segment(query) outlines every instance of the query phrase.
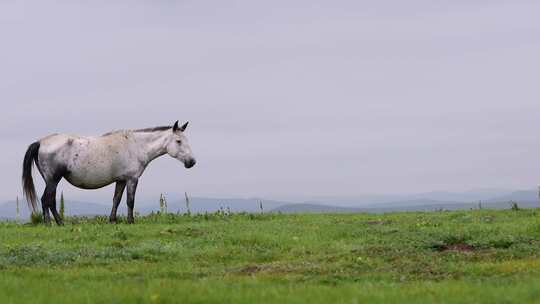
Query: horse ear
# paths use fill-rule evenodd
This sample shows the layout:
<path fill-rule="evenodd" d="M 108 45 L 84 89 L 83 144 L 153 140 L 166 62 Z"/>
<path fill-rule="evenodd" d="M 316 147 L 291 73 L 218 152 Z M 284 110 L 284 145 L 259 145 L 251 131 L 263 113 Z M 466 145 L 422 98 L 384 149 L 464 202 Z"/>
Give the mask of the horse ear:
<path fill-rule="evenodd" d="M 183 133 L 186 129 L 189 123 L 189 121 L 187 122 L 181 127 L 180 128 L 180 129 Z"/>
<path fill-rule="evenodd" d="M 172 130 L 174 131 L 172 132 L 175 132 L 179 129 L 178 124 L 179 123 L 177 120 L 173 126 Z"/>

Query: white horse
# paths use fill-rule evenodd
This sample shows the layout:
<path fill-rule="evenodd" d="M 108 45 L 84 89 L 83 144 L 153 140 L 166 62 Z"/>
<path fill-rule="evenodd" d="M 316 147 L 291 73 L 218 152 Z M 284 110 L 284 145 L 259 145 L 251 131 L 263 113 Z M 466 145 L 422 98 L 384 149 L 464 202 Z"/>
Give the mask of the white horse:
<path fill-rule="evenodd" d="M 83 189 L 97 189 L 116 182 L 116 186 L 110 220 L 113 224 L 117 219 L 117 209 L 125 189 L 127 186 L 128 223 L 134 223 L 133 211 L 135 196 L 138 180 L 149 163 L 156 158 L 166 154 L 181 161 L 187 169 L 194 166 L 196 162 L 184 132 L 188 126 L 188 122 L 179 128 L 178 121 L 173 126 L 159 127 L 136 130 L 124 130 L 111 132 L 98 137 L 88 137 L 60 134 L 53 134 L 31 144 L 24 156 L 22 180 L 24 193 L 34 213 L 37 209 L 35 188 L 32 177 L 32 167 L 34 162 L 47 185 L 41 198 L 44 222 L 50 224 L 50 209 L 57 224 L 62 225 L 62 220 L 56 209 L 56 189 L 59 182 L 63 178 L 73 185 Z"/>

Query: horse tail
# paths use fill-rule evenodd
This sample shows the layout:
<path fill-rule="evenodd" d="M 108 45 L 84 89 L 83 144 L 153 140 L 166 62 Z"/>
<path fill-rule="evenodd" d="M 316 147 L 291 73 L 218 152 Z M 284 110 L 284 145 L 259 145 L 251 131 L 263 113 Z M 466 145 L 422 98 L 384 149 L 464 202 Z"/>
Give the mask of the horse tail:
<path fill-rule="evenodd" d="M 29 208 L 34 214 L 37 210 L 37 197 L 33 180 L 32 173 L 33 164 L 36 163 L 37 166 L 39 147 L 40 149 L 40 142 L 33 142 L 28 148 L 25 155 L 23 163 L 22 182 L 24 197 L 25 195 Z"/>

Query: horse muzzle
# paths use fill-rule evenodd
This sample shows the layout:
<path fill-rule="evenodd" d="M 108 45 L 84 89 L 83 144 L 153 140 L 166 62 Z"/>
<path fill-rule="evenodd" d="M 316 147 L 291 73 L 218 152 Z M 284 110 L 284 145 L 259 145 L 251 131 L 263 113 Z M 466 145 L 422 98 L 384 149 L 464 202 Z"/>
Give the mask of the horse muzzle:
<path fill-rule="evenodd" d="M 190 169 L 188 168 L 192 168 L 196 164 L 196 160 L 194 158 L 190 158 L 188 159 L 184 162 L 185 168 Z"/>

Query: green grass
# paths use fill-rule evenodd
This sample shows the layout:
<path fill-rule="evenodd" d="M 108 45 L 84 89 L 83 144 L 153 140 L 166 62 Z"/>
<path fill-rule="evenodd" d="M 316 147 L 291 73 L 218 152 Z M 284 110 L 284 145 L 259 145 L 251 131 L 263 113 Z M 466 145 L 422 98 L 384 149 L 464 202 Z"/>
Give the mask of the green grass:
<path fill-rule="evenodd" d="M 540 303 L 540 214 L 535 210 L 476 210 L 470 211 L 419 213 L 312 215 L 245 214 L 184 216 L 180 215 L 154 215 L 136 219 L 136 225 L 109 225 L 105 218 L 68 218 L 64 227 L 9 223 L 0 223 L 0 303 L 307 303 Z"/>

